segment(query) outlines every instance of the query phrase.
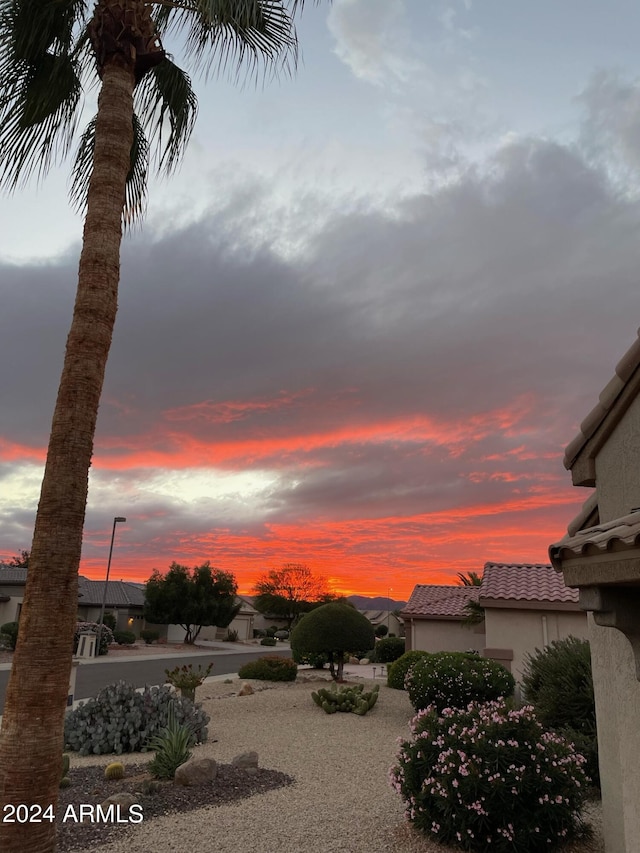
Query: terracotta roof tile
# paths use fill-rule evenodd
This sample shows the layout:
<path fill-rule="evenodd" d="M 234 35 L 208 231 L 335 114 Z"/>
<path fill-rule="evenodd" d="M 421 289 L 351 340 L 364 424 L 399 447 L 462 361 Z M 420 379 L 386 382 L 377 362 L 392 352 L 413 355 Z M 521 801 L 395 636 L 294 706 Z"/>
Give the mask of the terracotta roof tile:
<path fill-rule="evenodd" d="M 551 545 L 549 549 L 550 559 L 557 570 L 561 570 L 562 560 L 576 558 L 589 553 L 600 554 L 615 550 L 622 551 L 634 549 L 640 544 L 640 512 L 636 511 L 630 514 L 614 520 L 581 530 L 573 535 L 568 534 L 557 543 Z"/>
<path fill-rule="evenodd" d="M 573 463 L 587 442 L 591 438 L 602 423 L 624 389 L 626 384 L 640 366 L 640 329 L 638 329 L 638 337 L 616 365 L 615 374 L 600 394 L 598 402 L 581 423 L 580 431 L 568 445 L 565 450 L 564 459 L 565 468 L 570 469 Z"/>
<path fill-rule="evenodd" d="M 489 562 L 485 564 L 480 595 L 481 603 L 486 599 L 552 602 L 578 602 L 578 591 L 565 586 L 562 576 L 550 564 L 505 564 Z"/>
<path fill-rule="evenodd" d="M 471 586 L 416 585 L 406 606 L 401 613 L 402 616 L 446 617 L 455 617 L 462 618 L 466 615 L 464 607 L 471 600 L 477 600 L 480 588 Z"/>

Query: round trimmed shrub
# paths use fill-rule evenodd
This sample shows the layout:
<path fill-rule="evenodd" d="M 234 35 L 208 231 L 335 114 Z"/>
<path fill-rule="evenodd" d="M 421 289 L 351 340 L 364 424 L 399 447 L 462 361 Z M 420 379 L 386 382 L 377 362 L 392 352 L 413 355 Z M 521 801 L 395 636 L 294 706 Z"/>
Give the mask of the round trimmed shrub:
<path fill-rule="evenodd" d="M 531 706 L 511 711 L 503 701 L 483 704 L 471 703 L 466 710 L 447 708 L 439 715 L 434 708 L 420 711 L 410 723 L 411 738 L 401 743 L 396 766 L 390 770 L 390 783 L 405 801 L 407 817 L 430 839 L 468 851 L 500 853 L 535 853 L 556 849 L 581 833 L 580 811 L 588 792 L 583 756 L 576 754 L 571 745 L 559 735 L 545 730 Z"/>
<path fill-rule="evenodd" d="M 388 626 L 382 623 L 377 625 L 374 632 L 376 637 L 381 638 L 385 637 L 389 632 Z"/>
<path fill-rule="evenodd" d="M 294 655 L 325 654 L 330 664 L 332 675 L 340 681 L 342 677 L 345 653 L 353 653 L 373 648 L 375 640 L 373 626 L 369 620 L 351 605 L 339 602 L 331 602 L 314 609 L 302 616 L 290 635 L 291 648 Z M 337 671 L 333 665 L 337 664 Z"/>
<path fill-rule="evenodd" d="M 599 787 L 599 775 L 595 703 L 589 641 L 574 637 L 554 641 L 542 650 L 538 649 L 526 658 L 522 682 L 524 699 L 534 705 L 539 718 L 544 725 L 559 732 L 575 744 L 576 749 L 587 757 L 586 771 L 595 785 Z"/>
<path fill-rule="evenodd" d="M 274 637 L 268 636 L 263 638 L 262 638 L 260 642 L 260 645 L 265 646 L 276 646 L 277 644 L 277 639 Z"/>
<path fill-rule="evenodd" d="M 125 630 L 121 631 L 117 631 L 113 632 L 113 637 L 115 642 L 119 645 L 133 645 L 136 641 L 136 635 L 130 631 Z"/>
<path fill-rule="evenodd" d="M 271 655 L 262 657 L 254 661 L 248 662 L 239 669 L 238 674 L 240 678 L 246 678 L 273 681 L 292 681 L 296 679 L 297 673 L 297 664 L 291 658 L 287 658 L 276 655 Z"/>
<path fill-rule="evenodd" d="M 159 639 L 159 631 L 151 629 L 142 629 L 140 632 L 140 637 L 144 640 L 145 644 L 151 644 Z"/>
<path fill-rule="evenodd" d="M 473 654 L 453 652 L 439 652 L 417 660 L 409 670 L 405 682 L 411 703 L 416 711 L 422 710 L 433 704 L 439 712 L 446 708 L 466 708 L 470 702 L 487 702 L 513 695 L 515 681 L 512 675 L 500 664 L 492 660 Z"/>
<path fill-rule="evenodd" d="M 422 658 L 429 656 L 431 653 L 420 650 L 409 650 L 403 654 L 389 666 L 387 674 L 387 685 L 394 689 L 405 690 L 405 680 L 407 672 L 414 663 Z"/>
<path fill-rule="evenodd" d="M 376 658 L 379 663 L 391 663 L 399 658 L 405 651 L 405 642 L 404 638 L 392 637 L 388 637 L 383 639 L 378 640 L 375 647 L 376 653 Z"/>

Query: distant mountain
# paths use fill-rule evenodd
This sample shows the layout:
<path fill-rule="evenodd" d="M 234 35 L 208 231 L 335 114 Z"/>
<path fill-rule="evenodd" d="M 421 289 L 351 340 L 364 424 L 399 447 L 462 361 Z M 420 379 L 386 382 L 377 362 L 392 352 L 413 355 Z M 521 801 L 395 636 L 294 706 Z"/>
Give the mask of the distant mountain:
<path fill-rule="evenodd" d="M 398 601 L 381 596 L 375 597 L 369 597 L 357 595 L 351 595 L 346 598 L 359 610 L 402 610 L 406 605 L 407 601 Z"/>

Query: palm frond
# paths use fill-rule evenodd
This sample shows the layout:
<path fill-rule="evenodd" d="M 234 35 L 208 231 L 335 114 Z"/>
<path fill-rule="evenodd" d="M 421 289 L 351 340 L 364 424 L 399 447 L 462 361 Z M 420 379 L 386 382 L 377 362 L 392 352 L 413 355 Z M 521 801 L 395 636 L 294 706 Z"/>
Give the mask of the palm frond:
<path fill-rule="evenodd" d="M 284 0 L 180 0 L 175 6 L 162 5 L 154 15 L 160 33 L 168 32 L 185 33 L 187 52 L 193 56 L 195 70 L 209 72 L 215 64 L 219 73 L 231 72 L 233 66 L 236 76 L 246 63 L 248 73 L 256 73 L 261 61 L 266 67 L 275 69 L 281 64 L 286 71 L 297 63 L 297 39 L 292 17 Z"/>
<path fill-rule="evenodd" d="M 156 160 L 158 171 L 169 173 L 176 167 L 191 135 L 197 115 L 197 100 L 188 75 L 167 57 L 161 64 L 155 67 L 146 75 L 135 91 L 136 111 L 143 119 L 150 144 L 155 144 L 157 148 Z"/>
<path fill-rule="evenodd" d="M 54 163 L 66 156 L 74 135 L 82 90 L 81 80 L 82 64 L 73 53 L 74 42 L 85 11 L 85 0 L 59 0 L 53 3 L 48 0 L 0 0 L 0 161 L 0 182 L 12 190 L 36 171 L 41 178 Z"/>
<path fill-rule="evenodd" d="M 6 86 L 0 104 L 0 182 L 14 189 L 20 182 L 28 179 L 35 169 L 41 178 L 52 165 L 67 154 L 73 139 L 82 90 L 77 63 L 67 55 L 57 56 L 46 53 L 36 62 L 11 67 L 11 63 L 0 63 L 0 77 L 13 72 L 12 82 Z"/>
<path fill-rule="evenodd" d="M 148 169 L 149 163 L 149 144 L 138 116 L 134 112 L 133 121 L 134 135 L 130 158 L 130 168 L 127 178 L 123 223 L 128 229 L 141 220 L 146 210 Z M 85 212 L 92 169 L 97 116 L 94 116 L 84 130 L 77 147 L 70 183 L 70 198 L 73 207 L 81 214 Z"/>

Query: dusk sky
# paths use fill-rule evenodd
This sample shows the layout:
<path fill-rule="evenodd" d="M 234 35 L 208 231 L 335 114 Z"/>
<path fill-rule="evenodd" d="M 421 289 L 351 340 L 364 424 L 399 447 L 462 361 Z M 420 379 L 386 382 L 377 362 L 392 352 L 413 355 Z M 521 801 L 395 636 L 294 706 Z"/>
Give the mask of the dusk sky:
<path fill-rule="evenodd" d="M 295 76 L 259 86 L 195 78 L 201 114 L 181 170 L 169 179 L 151 180 L 147 218 L 123 242 L 120 306 L 100 412 L 90 484 L 81 573 L 104 578 L 114 515 L 128 518 L 117 530 L 111 578 L 146 580 L 154 568 L 203 562 L 232 571 L 244 593 L 265 570 L 298 561 L 327 576 L 336 592 L 408 598 L 415 583 L 454 583 L 456 571 L 480 570 L 486 561 L 547 562 L 547 545 L 561 537 L 590 490 L 573 488 L 562 454 L 635 336 L 640 320 L 640 6 L 630 0 L 543 0 L 528 4 L 498 0 L 334 0 L 333 4 L 308 2 L 297 26 L 303 59 Z M 68 162 L 41 184 L 0 199 L 0 396 L 0 560 L 30 546 L 49 429 L 74 298 L 82 221 L 67 203 Z M 89 116 L 96 92 L 87 93 Z"/>

